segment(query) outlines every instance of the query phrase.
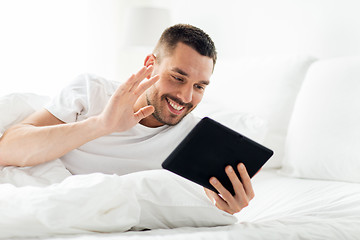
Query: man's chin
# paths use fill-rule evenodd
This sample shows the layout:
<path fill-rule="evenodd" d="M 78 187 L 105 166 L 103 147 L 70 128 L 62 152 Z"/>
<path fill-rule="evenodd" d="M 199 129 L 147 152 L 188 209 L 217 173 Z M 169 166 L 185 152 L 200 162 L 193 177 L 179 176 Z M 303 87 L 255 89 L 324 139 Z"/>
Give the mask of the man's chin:
<path fill-rule="evenodd" d="M 189 113 L 187 113 L 183 115 L 172 115 L 165 118 L 164 117 L 160 117 L 155 115 L 154 116 L 159 122 L 166 125 L 173 126 L 177 125 L 178 123 L 182 121 L 182 119 Z"/>
<path fill-rule="evenodd" d="M 184 117 L 180 117 L 182 118 L 174 118 L 170 120 L 169 119 L 165 120 L 163 120 L 163 123 L 170 126 L 174 126 L 178 124 Z"/>

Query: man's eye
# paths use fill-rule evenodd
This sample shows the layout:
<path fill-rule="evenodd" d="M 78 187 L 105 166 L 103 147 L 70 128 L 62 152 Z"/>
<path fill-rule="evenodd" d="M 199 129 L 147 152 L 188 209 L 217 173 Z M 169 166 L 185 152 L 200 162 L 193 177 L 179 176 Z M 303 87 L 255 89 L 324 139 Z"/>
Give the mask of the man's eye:
<path fill-rule="evenodd" d="M 203 86 L 199 85 L 195 85 L 195 89 L 196 88 L 200 90 L 204 90 L 205 88 Z"/>
<path fill-rule="evenodd" d="M 185 81 L 181 78 L 174 76 L 173 77 L 174 79 L 178 81 L 182 82 Z"/>

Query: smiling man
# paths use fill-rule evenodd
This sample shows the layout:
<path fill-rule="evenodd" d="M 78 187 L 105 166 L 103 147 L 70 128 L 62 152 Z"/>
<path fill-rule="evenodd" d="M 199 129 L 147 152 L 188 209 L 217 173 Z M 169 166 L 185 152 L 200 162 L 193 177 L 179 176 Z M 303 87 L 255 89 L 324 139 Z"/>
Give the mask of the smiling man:
<path fill-rule="evenodd" d="M 153 114 L 147 118 L 141 121 L 142 124 L 153 127 L 160 126 L 164 124 L 175 126 L 179 122 L 199 104 L 203 96 L 206 87 L 209 83 L 216 58 L 214 53 L 213 59 L 207 56 L 202 55 L 186 44 L 179 42 L 174 49 L 161 49 L 156 56 L 152 54 L 147 56 L 145 62 L 145 66 L 154 66 L 154 70 L 153 75 L 159 74 L 160 80 L 150 87 L 142 97 L 146 98 L 146 104 L 144 100 L 139 104 L 144 105 L 150 105 L 154 106 L 155 110 Z M 172 51 L 169 53 L 164 53 L 164 51 Z"/>
<path fill-rule="evenodd" d="M 94 75 L 82 75 L 59 93 L 45 108 L 34 113 L 20 123 L 13 126 L 6 131 L 0 140 L 0 165 L 30 166 L 60 158 L 68 170 L 74 174 L 84 174 L 98 172 L 122 175 L 133 172 L 161 168 L 161 163 L 191 130 L 199 120 L 190 113 L 200 102 L 209 83 L 216 61 L 216 52 L 214 43 L 208 35 L 200 29 L 190 25 L 178 24 L 165 30 L 153 52 L 145 58 L 144 67 L 122 84 L 110 81 Z M 205 189 L 206 193 L 211 200 L 215 202 L 217 207 L 231 214 L 238 212 L 247 205 L 254 195 L 249 176 L 243 165 L 237 166 L 241 176 L 241 181 L 229 166 L 226 170 L 236 193 L 234 197 L 213 177 L 210 182 L 221 194 Z"/>

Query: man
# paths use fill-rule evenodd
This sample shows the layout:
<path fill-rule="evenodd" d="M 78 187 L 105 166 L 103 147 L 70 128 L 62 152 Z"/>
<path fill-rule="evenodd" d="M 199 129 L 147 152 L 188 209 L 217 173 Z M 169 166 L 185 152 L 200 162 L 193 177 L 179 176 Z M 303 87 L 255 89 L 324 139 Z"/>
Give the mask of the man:
<path fill-rule="evenodd" d="M 216 52 L 214 44 L 210 37 L 200 29 L 190 25 L 178 24 L 165 30 L 153 52 L 145 58 L 144 67 L 122 84 L 111 82 L 93 75 L 83 75 L 67 87 L 44 109 L 36 112 L 20 123 L 9 128 L 0 140 L 0 165 L 30 166 L 60 158 L 73 174 L 81 174 L 97 172 L 124 174 L 137 171 L 160 168 L 161 163 L 194 126 L 198 121 L 190 112 L 200 103 L 206 87 L 209 83 L 216 61 Z M 250 179 L 244 166 L 239 164 L 238 169 L 241 176 L 241 182 L 229 165 L 225 170 L 233 185 L 236 194 L 232 196 L 213 176 L 209 182 L 219 191 L 219 195 L 212 191 L 205 189 L 207 195 L 217 207 L 231 214 L 238 212 L 247 205 L 254 195 Z"/>

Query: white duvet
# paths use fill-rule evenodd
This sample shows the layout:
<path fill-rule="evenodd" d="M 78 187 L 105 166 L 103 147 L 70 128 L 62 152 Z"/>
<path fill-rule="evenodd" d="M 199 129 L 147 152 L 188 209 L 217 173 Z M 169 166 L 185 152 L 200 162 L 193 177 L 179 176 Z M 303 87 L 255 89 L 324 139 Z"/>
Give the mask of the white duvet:
<path fill-rule="evenodd" d="M 237 221 L 235 217 L 217 209 L 207 198 L 202 188 L 165 170 L 157 170 L 142 172 L 121 176 L 97 173 L 86 175 L 80 175 L 72 176 L 65 168 L 60 160 L 33 167 L 24 168 L 8 167 L 3 168 L 0 173 L 0 237 L 4 238 L 20 236 L 42 236 L 58 234 L 68 234 L 98 232 L 121 232 L 129 230 L 168 228 L 191 226 L 199 227 L 204 226 L 214 226 L 231 224 Z"/>
<path fill-rule="evenodd" d="M 55 235 L 60 239 L 69 239 L 68 234 L 79 234 L 71 237 L 79 240 L 83 235 L 88 239 L 120 239 L 132 236 L 147 239 L 227 239 L 312 239 L 360 239 L 360 185 L 351 183 L 309 180 L 283 177 L 278 175 L 273 171 L 261 171 L 253 180 L 256 196 L 249 206 L 239 213 L 236 218 L 215 208 L 206 197 L 200 187 L 164 170 L 156 170 L 136 173 L 123 176 L 97 174 L 71 176 L 59 160 L 30 168 L 4 167 L 0 172 L 0 238 L 46 236 Z M 126 230 L 158 229 L 144 232 L 128 231 Z M 107 231 L 112 234 L 98 235 Z M 214 227 L 221 225 L 230 225 L 225 227 Z"/>

